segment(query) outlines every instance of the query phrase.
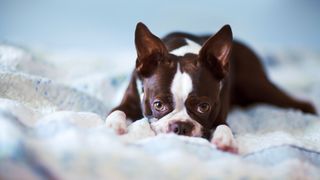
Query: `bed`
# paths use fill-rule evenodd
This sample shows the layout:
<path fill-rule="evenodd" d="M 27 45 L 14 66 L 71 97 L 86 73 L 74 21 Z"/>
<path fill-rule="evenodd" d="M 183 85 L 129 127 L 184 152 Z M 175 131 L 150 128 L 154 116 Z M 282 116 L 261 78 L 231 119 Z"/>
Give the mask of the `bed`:
<path fill-rule="evenodd" d="M 220 151 L 206 140 L 199 138 L 178 136 L 171 134 L 154 136 L 146 119 L 142 119 L 130 125 L 128 134 L 119 136 L 105 126 L 104 121 L 108 112 L 120 99 L 129 77 L 134 58 L 129 56 L 121 60 L 120 64 L 129 64 L 124 69 L 117 71 L 121 66 L 114 66 L 118 60 L 93 58 L 68 58 L 63 54 L 55 55 L 31 51 L 12 45 L 0 44 L 0 179 L 183 179 L 320 179 L 320 116 L 309 115 L 293 109 L 282 109 L 277 107 L 261 104 L 244 109 L 237 108 L 232 111 L 227 119 L 239 146 L 239 155 Z M 272 81 L 296 97 L 311 100 L 320 113 L 320 54 L 313 52 L 284 50 L 277 52 L 262 52 L 263 62 Z"/>

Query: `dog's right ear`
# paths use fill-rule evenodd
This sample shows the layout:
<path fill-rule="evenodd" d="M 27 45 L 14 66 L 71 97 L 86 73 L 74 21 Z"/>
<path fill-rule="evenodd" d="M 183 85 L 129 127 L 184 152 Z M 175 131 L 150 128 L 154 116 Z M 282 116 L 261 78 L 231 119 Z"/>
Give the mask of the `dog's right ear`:
<path fill-rule="evenodd" d="M 152 72 L 157 66 L 159 62 L 168 52 L 165 46 L 161 40 L 156 36 L 152 34 L 149 30 L 143 23 L 139 22 L 136 27 L 135 34 L 135 44 L 137 52 L 136 71 L 139 75 L 146 77 L 150 75 Z"/>

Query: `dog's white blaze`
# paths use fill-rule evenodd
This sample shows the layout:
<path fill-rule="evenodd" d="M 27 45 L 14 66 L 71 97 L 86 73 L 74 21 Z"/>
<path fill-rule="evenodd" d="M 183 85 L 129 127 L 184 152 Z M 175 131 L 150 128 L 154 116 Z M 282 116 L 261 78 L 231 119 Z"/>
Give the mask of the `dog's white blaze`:
<path fill-rule="evenodd" d="M 182 121 L 186 121 L 191 122 L 194 126 L 194 128 L 192 132 L 191 131 L 191 136 L 202 136 L 201 132 L 202 126 L 197 122 L 190 117 L 187 112 L 184 104 L 189 94 L 192 90 L 192 81 L 190 76 L 186 73 L 182 73 L 180 70 L 179 64 L 178 63 L 177 71 L 174 77 L 173 81 L 171 85 L 171 92 L 173 96 L 175 106 L 173 111 L 168 114 L 157 121 L 151 123 L 152 128 L 158 133 L 167 133 L 168 131 L 169 125 L 171 121 L 175 121 L 177 120 Z"/>
<path fill-rule="evenodd" d="M 173 50 L 169 53 L 176 55 L 177 56 L 183 56 L 188 53 L 197 54 L 198 54 L 201 48 L 201 46 L 197 43 L 188 39 L 185 39 L 187 43 L 187 45 L 181 47 Z"/>
<path fill-rule="evenodd" d="M 173 80 L 171 87 L 171 91 L 173 95 L 175 103 L 175 109 L 180 110 L 184 107 L 184 103 L 187 98 L 189 94 L 192 90 L 192 82 L 191 77 L 186 73 L 182 73 L 180 70 L 180 68 L 179 63 L 177 68 L 178 68 Z"/>

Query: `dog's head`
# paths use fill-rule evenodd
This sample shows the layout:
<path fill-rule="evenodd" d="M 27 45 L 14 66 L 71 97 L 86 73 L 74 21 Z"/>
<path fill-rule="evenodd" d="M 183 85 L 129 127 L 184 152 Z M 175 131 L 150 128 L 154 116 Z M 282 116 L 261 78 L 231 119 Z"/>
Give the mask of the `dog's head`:
<path fill-rule="evenodd" d="M 135 41 L 137 53 L 136 70 L 143 87 L 143 93 L 141 97 L 144 115 L 152 119 L 151 126 L 158 133 L 175 133 L 180 135 L 206 137 L 213 128 L 221 107 L 220 95 L 223 88 L 223 82 L 229 71 L 229 57 L 231 52 L 232 42 L 232 34 L 230 26 L 226 25 L 217 33 L 206 41 L 202 46 L 190 40 L 184 39 L 184 45 L 169 52 L 167 45 L 162 42 L 159 38 L 152 34 L 144 24 L 138 22 L 135 33 Z"/>

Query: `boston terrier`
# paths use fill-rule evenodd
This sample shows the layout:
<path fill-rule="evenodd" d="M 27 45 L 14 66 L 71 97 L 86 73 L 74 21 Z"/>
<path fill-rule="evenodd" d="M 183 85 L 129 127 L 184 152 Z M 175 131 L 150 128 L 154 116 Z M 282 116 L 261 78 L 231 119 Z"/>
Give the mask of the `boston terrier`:
<path fill-rule="evenodd" d="M 232 152 L 236 151 L 237 147 L 230 128 L 226 124 L 226 118 L 229 111 L 235 106 L 247 106 L 257 103 L 266 103 L 285 108 L 295 108 L 307 113 L 316 113 L 315 109 L 310 103 L 294 99 L 270 82 L 257 55 L 249 48 L 243 44 L 234 40 L 230 26 L 225 24 L 214 36 L 196 36 L 191 34 L 176 32 L 168 35 L 161 39 L 156 36 L 142 23 L 138 23 L 135 32 L 135 43 L 137 54 L 136 65 L 129 84 L 120 105 L 114 108 L 107 118 L 106 122 L 108 126 L 116 130 L 119 135 L 127 132 L 127 120 L 134 121 L 146 117 L 150 120 L 151 129 L 156 133 L 173 133 L 180 135 L 206 138 L 216 145 L 219 149 Z"/>

